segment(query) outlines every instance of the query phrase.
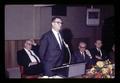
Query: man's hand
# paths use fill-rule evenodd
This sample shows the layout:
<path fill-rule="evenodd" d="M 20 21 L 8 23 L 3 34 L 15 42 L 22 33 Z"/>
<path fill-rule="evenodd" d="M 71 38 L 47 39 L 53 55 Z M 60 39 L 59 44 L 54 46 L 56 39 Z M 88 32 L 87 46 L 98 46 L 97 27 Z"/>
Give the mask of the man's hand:
<path fill-rule="evenodd" d="M 86 49 L 85 51 L 86 53 L 90 58 L 91 60 L 92 58 L 92 56 L 89 50 Z"/>
<path fill-rule="evenodd" d="M 98 59 L 101 60 L 102 58 L 98 56 L 94 56 Z"/>
<path fill-rule="evenodd" d="M 31 62 L 31 64 L 30 62 L 28 66 L 30 67 L 30 66 L 38 64 L 37 62 Z"/>

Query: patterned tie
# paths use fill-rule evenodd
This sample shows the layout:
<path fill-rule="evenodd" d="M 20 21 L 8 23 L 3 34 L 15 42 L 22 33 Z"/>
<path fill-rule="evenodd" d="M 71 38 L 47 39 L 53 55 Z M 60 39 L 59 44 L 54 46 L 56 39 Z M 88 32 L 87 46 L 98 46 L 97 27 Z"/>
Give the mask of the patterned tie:
<path fill-rule="evenodd" d="M 98 49 L 98 50 L 100 57 L 102 57 L 102 53 L 100 49 Z"/>
<path fill-rule="evenodd" d="M 82 54 L 82 55 L 85 61 L 85 55 L 83 51 Z"/>
<path fill-rule="evenodd" d="M 60 44 L 60 48 L 62 49 L 62 40 L 59 33 L 58 32 L 58 36 Z"/>
<path fill-rule="evenodd" d="M 29 49 L 30 54 L 37 60 L 37 63 L 39 63 L 39 61 L 36 57 L 36 55 L 35 57 Z"/>

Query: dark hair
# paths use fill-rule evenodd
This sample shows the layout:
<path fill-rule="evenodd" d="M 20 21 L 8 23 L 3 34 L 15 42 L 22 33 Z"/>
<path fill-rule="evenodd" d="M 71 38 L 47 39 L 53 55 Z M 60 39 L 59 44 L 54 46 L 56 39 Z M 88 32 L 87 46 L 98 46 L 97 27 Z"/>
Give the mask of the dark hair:
<path fill-rule="evenodd" d="M 51 22 L 53 22 L 56 18 L 57 20 L 57 18 L 62 20 L 62 18 L 58 16 L 56 16 L 52 18 Z"/>

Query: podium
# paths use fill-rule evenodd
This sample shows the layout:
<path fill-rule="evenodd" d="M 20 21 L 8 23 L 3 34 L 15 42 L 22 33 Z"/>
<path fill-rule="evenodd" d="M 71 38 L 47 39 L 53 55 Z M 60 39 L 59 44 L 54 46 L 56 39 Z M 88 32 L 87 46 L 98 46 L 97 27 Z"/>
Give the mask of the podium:
<path fill-rule="evenodd" d="M 86 63 L 76 63 L 78 64 L 65 65 L 51 69 L 53 72 L 59 75 L 59 74 L 66 77 L 75 77 L 80 76 L 84 74 L 85 74 Z"/>

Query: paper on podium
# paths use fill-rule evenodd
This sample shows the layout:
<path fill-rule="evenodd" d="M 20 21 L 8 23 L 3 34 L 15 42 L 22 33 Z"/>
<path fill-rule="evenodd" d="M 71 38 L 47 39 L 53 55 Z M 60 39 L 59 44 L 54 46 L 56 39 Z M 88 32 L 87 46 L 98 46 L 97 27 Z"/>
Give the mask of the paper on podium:
<path fill-rule="evenodd" d="M 85 72 L 86 63 L 76 63 L 78 64 L 65 65 L 51 69 L 51 70 L 60 72 L 63 71 L 61 72 L 65 71 L 66 72 L 65 76 L 69 77 L 73 77 L 80 76 L 86 73 Z"/>
<path fill-rule="evenodd" d="M 52 70 L 56 70 L 68 67 L 71 65 L 65 65 L 51 69 Z"/>

